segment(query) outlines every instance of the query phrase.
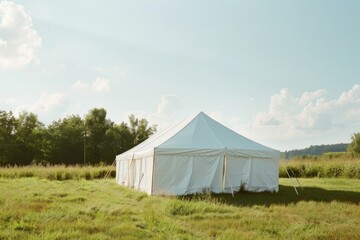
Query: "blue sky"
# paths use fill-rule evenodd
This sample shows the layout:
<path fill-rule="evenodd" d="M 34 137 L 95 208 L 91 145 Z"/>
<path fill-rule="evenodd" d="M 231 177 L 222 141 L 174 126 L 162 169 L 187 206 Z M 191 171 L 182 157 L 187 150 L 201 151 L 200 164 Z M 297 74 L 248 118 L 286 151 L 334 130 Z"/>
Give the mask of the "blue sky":
<path fill-rule="evenodd" d="M 103 107 L 108 111 L 108 117 L 117 122 L 126 121 L 128 115 L 133 113 L 139 117 L 144 117 L 161 128 L 197 112 L 202 111 L 245 136 L 274 148 L 285 150 L 319 144 L 350 142 L 350 136 L 360 128 L 360 1 L 163 1 L 83 1 L 60 1 L 28 0 L 24 1 L 0 1 L 0 109 L 14 112 L 31 111 L 39 115 L 40 120 L 47 124 L 71 114 L 85 115 L 90 108 Z"/>

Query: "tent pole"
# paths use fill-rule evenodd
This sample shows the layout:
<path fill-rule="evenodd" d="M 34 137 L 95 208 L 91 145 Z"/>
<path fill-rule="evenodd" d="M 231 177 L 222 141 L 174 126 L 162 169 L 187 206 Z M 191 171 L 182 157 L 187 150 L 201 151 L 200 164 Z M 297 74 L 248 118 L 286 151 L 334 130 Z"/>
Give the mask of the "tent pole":
<path fill-rule="evenodd" d="M 234 193 L 231 179 L 231 176 L 229 176 L 230 184 L 232 195 L 232 197 L 234 197 Z"/>
<path fill-rule="evenodd" d="M 223 162 L 222 177 L 222 192 L 224 192 L 224 177 L 225 173 L 224 175 L 225 171 L 225 156 L 224 154 Z"/>
<path fill-rule="evenodd" d="M 133 153 L 132 158 L 130 164 L 128 164 L 128 170 L 125 176 L 124 178 L 123 176 L 122 182 L 126 183 L 124 181 L 127 177 L 128 179 L 127 178 L 128 182 L 129 185 L 129 174 L 130 168 L 132 164 L 134 159 L 134 154 L 136 153 Z"/>
<path fill-rule="evenodd" d="M 142 174 L 139 181 L 137 189 L 139 190 L 142 179 L 143 179 L 144 173 L 142 173 Z"/>
<path fill-rule="evenodd" d="M 151 185 L 151 195 L 153 195 L 154 187 L 154 180 L 155 164 L 155 149 L 154 147 L 153 154 L 152 169 L 152 173 L 151 180 L 152 178 L 151 182 L 152 180 Z"/>
<path fill-rule="evenodd" d="M 104 177 L 104 179 L 105 179 L 110 175 L 111 169 L 110 167 L 110 169 Z M 112 164 L 111 167 L 113 167 L 113 166 L 116 161 L 116 159 L 115 159 Z"/>
<path fill-rule="evenodd" d="M 297 195 L 299 195 L 297 190 L 295 186 L 295 182 L 294 184 L 293 180 L 288 172 L 286 168 L 285 169 L 285 170 L 289 178 L 293 185 L 293 187 Z"/>
<path fill-rule="evenodd" d="M 225 192 L 226 176 L 226 169 L 227 155 L 226 148 L 225 150 L 223 164 L 223 171 L 222 186 L 222 190 L 223 194 Z"/>
<path fill-rule="evenodd" d="M 303 191 L 303 186 L 302 186 L 297 178 L 298 177 L 294 177 L 299 185 Z M 293 176 L 295 176 L 295 175 L 291 168 L 290 169 L 291 173 L 292 171 Z"/>

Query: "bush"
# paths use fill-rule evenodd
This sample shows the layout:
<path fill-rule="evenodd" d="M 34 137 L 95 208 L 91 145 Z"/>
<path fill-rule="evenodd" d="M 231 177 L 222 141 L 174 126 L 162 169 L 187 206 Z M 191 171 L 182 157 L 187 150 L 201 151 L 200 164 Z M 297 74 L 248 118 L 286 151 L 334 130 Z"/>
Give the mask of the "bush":
<path fill-rule="evenodd" d="M 333 178 L 345 177 L 344 176 L 343 172 L 344 174 L 345 165 L 340 163 L 341 164 L 335 163 L 333 163 L 327 166 L 326 177 Z"/>
<path fill-rule="evenodd" d="M 354 156 L 360 156 L 360 132 L 356 133 L 354 133 L 352 137 L 351 136 L 352 141 L 348 147 L 348 152 Z"/>
<path fill-rule="evenodd" d="M 325 160 L 340 159 L 344 158 L 347 159 L 351 157 L 349 153 L 345 152 L 326 152 L 321 155 L 321 159 Z"/>
<path fill-rule="evenodd" d="M 323 166 L 322 166 L 318 164 L 310 164 L 306 167 L 305 176 L 303 177 L 319 177 L 324 176 L 323 174 L 324 170 Z"/>

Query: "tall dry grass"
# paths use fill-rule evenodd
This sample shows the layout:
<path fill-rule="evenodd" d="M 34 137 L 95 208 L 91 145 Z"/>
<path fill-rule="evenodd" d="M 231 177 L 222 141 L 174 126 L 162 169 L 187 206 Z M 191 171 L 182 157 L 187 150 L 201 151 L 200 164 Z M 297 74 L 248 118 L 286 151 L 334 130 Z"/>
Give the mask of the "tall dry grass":
<path fill-rule="evenodd" d="M 296 177 L 301 177 L 306 178 L 310 177 L 329 178 L 345 178 L 360 179 L 360 158 L 352 157 L 346 154 L 338 153 L 326 153 L 319 157 L 317 156 L 311 156 L 301 157 L 295 158 L 291 160 L 281 160 L 280 163 L 279 177 L 287 177 L 286 168 L 290 174 Z"/>
<path fill-rule="evenodd" d="M 4 167 L 0 168 L 0 178 L 11 178 L 11 179 L 27 177 L 37 177 L 43 179 L 55 180 L 59 180 L 86 179 L 86 180 L 99 179 L 103 178 L 107 175 L 110 177 L 115 177 L 116 173 L 115 167 L 111 166 L 82 166 L 78 165 L 70 166 L 61 165 L 49 166 L 40 166 L 35 165 L 31 166 L 18 166 Z"/>

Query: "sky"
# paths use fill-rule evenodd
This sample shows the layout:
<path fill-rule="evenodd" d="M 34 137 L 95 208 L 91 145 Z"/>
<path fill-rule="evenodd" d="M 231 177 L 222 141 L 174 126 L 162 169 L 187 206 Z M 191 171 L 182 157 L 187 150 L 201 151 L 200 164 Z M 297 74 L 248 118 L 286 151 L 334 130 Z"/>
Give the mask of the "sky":
<path fill-rule="evenodd" d="M 347 143 L 351 141 L 352 134 L 360 130 L 360 1 L 308 0 L 298 1 L 280 0 L 222 1 L 218 0 L 178 1 L 156 0 L 152 1 L 94 0 L 60 1 L 34 0 L 0 1 L 0 110 L 11 111 L 16 115 L 24 111 L 36 113 L 44 124 L 75 114 L 83 116 L 91 109 L 102 107 L 106 109 L 108 118 L 117 123 L 127 120 L 130 114 L 149 120 L 150 124 L 157 124 L 159 129 L 202 111 L 216 120 L 246 137 L 275 149 L 284 150 L 298 149 L 320 144 Z"/>

